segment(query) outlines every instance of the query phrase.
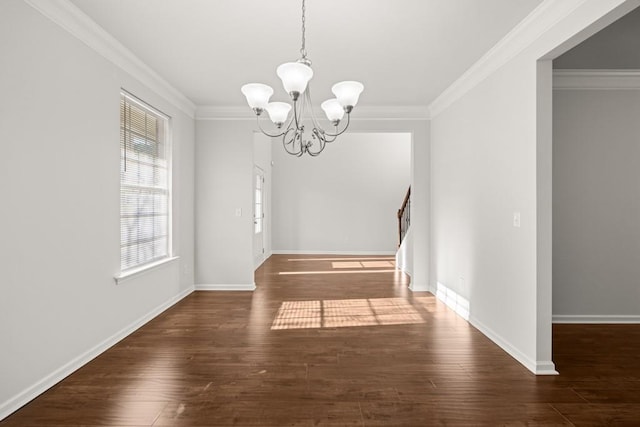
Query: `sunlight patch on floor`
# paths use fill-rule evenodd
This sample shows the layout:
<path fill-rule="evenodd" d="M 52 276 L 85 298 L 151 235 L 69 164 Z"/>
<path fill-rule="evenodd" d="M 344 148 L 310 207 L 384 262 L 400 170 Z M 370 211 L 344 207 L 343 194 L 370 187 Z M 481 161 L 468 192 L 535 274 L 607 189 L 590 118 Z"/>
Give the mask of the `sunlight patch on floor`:
<path fill-rule="evenodd" d="M 395 261 L 379 261 L 352 261 L 332 262 L 332 268 L 336 269 L 345 268 L 390 268 L 388 267 L 395 268 Z"/>
<path fill-rule="evenodd" d="M 297 275 L 320 274 L 353 274 L 376 273 L 392 273 L 398 270 L 393 269 L 391 270 L 349 270 L 327 271 L 298 271 L 282 272 L 278 272 L 279 275 Z"/>
<path fill-rule="evenodd" d="M 425 319 L 411 303 L 405 298 L 369 298 L 362 299 L 323 300 L 305 301 L 285 301 L 281 304 L 270 330 L 319 328 L 328 328 L 366 326 L 412 324 L 425 323 Z M 416 298 L 414 299 L 424 310 L 431 311 L 433 298 Z"/>
<path fill-rule="evenodd" d="M 290 262 L 313 261 L 343 261 L 347 260 L 352 261 L 366 261 L 370 260 L 374 261 L 389 260 L 395 260 L 395 257 L 383 257 L 385 258 L 377 257 L 372 257 L 356 258 L 348 257 L 350 258 L 341 257 L 339 258 L 298 258 L 286 259 Z"/>

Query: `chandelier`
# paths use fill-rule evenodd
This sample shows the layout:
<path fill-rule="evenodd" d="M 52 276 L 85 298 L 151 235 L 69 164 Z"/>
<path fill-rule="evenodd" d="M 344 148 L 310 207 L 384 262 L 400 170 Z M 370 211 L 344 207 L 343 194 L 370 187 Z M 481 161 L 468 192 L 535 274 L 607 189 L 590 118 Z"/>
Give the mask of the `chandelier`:
<path fill-rule="evenodd" d="M 242 86 L 241 91 L 246 97 L 248 103 L 255 113 L 258 126 L 262 133 L 273 138 L 282 138 L 283 146 L 287 153 L 300 157 L 306 153 L 315 157 L 323 151 L 327 143 L 335 141 L 337 137 L 346 131 L 350 123 L 350 113 L 357 103 L 360 95 L 364 88 L 362 83 L 355 81 L 344 81 L 334 84 L 331 90 L 336 97 L 325 101 L 320 106 L 333 127 L 332 132 L 324 130 L 316 119 L 313 109 L 310 89 L 308 84 L 313 75 L 311 61 L 307 58 L 305 32 L 305 0 L 302 0 L 302 43 L 300 51 L 301 57 L 295 62 L 284 63 L 277 68 L 276 72 L 293 103 L 293 108 L 290 104 L 282 102 L 268 102 L 274 91 L 270 86 L 259 83 L 250 83 Z M 276 128 L 273 132 L 265 131 L 261 125 L 260 118 L 265 109 Z M 310 115 L 312 128 L 309 132 L 310 137 L 305 137 L 305 127 L 303 123 L 305 112 Z M 345 112 L 347 116 L 346 122 L 340 130 L 340 124 L 343 120 Z M 289 117 L 292 108 L 294 113 Z"/>

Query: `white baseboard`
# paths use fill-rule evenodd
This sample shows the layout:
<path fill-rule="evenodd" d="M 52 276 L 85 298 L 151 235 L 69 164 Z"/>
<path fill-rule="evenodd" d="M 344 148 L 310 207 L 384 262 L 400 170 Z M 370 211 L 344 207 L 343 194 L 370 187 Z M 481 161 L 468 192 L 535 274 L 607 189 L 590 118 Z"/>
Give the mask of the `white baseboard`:
<path fill-rule="evenodd" d="M 529 370 L 536 375 L 559 375 L 555 368 L 553 361 L 534 361 L 529 358 L 505 339 L 471 315 L 469 321 L 472 325 L 506 352 Z"/>
<path fill-rule="evenodd" d="M 552 318 L 553 323 L 562 324 L 640 324 L 640 315 L 553 315 Z"/>
<path fill-rule="evenodd" d="M 274 254 L 297 255 L 344 255 L 367 256 L 395 256 L 396 251 L 340 251 L 318 250 L 273 250 L 272 253 Z"/>
<path fill-rule="evenodd" d="M 14 412 L 38 396 L 82 367 L 157 316 L 193 292 L 194 288 L 190 287 L 155 308 L 129 325 L 114 334 L 82 354 L 78 356 L 10 399 L 0 404 L 0 421 L 7 417 Z"/>
<path fill-rule="evenodd" d="M 438 282 L 435 294 L 437 298 L 446 304 L 450 308 L 465 320 L 469 320 L 470 304 L 468 300 L 457 293 L 453 290 Z"/>
<path fill-rule="evenodd" d="M 555 364 L 551 361 L 537 361 L 536 364 L 536 368 L 534 372 L 537 375 L 559 375 L 555 368 Z"/>
<path fill-rule="evenodd" d="M 249 284 L 195 284 L 195 291 L 252 291 L 256 289 L 255 283 L 251 283 Z"/>
<path fill-rule="evenodd" d="M 426 292 L 430 291 L 429 287 L 427 283 L 417 283 L 411 282 L 409 286 L 409 289 L 414 292 Z"/>

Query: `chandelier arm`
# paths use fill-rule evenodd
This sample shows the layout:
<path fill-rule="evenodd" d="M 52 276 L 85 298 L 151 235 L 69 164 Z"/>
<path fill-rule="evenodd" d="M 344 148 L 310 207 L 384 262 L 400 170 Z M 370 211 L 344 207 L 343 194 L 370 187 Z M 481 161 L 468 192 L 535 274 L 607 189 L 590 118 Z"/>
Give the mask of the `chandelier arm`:
<path fill-rule="evenodd" d="M 332 136 L 331 134 L 326 134 L 325 132 L 324 139 L 327 142 L 325 143 L 330 143 L 334 142 L 337 138 L 337 134 L 336 136 Z M 329 136 L 330 138 L 326 137 Z"/>
<path fill-rule="evenodd" d="M 283 134 L 287 132 L 291 129 L 294 119 L 293 114 L 289 119 L 287 123 L 284 127 L 286 129 L 283 133 Z"/>
<path fill-rule="evenodd" d="M 338 126 L 336 126 L 336 131 L 335 135 L 334 133 L 325 132 L 325 136 L 326 135 L 330 137 L 333 137 L 334 139 L 328 142 L 333 142 L 336 138 L 345 132 L 348 128 L 350 124 L 350 113 L 347 113 L 347 122 L 344 128 L 340 131 L 338 131 Z"/>
<path fill-rule="evenodd" d="M 310 88 L 308 87 L 307 87 L 305 99 L 305 101 L 310 112 L 311 119 L 314 127 L 323 132 L 324 132 L 324 130 L 317 119 L 314 111 L 312 101 Z"/>
<path fill-rule="evenodd" d="M 310 156 L 315 157 L 319 155 L 324 149 L 326 145 L 326 141 L 324 137 L 320 135 L 319 131 L 315 128 L 314 128 L 313 132 L 316 136 L 319 142 L 319 145 L 320 149 L 316 151 L 312 151 L 307 148 L 307 152 Z"/>
<path fill-rule="evenodd" d="M 288 132 L 286 131 L 285 131 L 279 134 L 271 134 L 264 130 L 260 123 L 260 121 L 259 116 L 256 116 L 256 118 L 257 124 L 261 132 L 265 135 L 272 138 L 277 138 L 281 136 L 283 136 Z"/>
<path fill-rule="evenodd" d="M 283 145 L 283 147 L 288 154 L 293 155 L 300 157 L 302 150 L 298 151 L 295 151 L 295 138 L 296 140 L 297 131 L 293 128 L 288 128 L 285 132 L 282 139 Z M 288 141 L 287 140 L 287 136 L 290 132 L 294 132 L 294 134 L 292 138 Z M 291 151 L 286 147 L 291 144 L 294 149 L 294 151 Z"/>
<path fill-rule="evenodd" d="M 303 117 L 303 108 L 304 104 L 302 103 L 299 104 L 297 100 L 293 102 L 293 107 L 294 113 L 293 115 L 296 129 L 301 129 L 300 123 L 299 119 Z"/>

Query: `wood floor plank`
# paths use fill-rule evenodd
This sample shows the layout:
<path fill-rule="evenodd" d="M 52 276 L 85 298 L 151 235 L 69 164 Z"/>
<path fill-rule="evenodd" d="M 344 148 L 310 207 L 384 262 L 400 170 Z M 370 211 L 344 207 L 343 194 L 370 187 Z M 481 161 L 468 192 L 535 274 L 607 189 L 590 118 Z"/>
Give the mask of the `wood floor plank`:
<path fill-rule="evenodd" d="M 307 255 L 273 255 L 256 273 L 256 292 L 195 292 L 3 421 L 0 426 L 280 426 L 301 426 L 558 425 L 640 425 L 640 327 L 636 325 L 553 325 L 554 360 L 560 376 L 536 377 L 429 293 L 408 291 L 408 278 L 399 272 L 388 272 L 391 257 L 346 257 Z"/>
<path fill-rule="evenodd" d="M 576 426 L 593 427 L 597 426 L 636 427 L 640 424 L 640 420 L 638 404 L 563 404 L 554 404 L 554 407 Z"/>

